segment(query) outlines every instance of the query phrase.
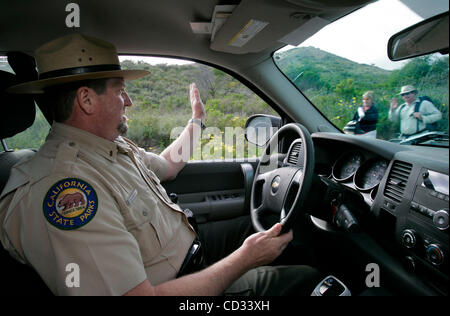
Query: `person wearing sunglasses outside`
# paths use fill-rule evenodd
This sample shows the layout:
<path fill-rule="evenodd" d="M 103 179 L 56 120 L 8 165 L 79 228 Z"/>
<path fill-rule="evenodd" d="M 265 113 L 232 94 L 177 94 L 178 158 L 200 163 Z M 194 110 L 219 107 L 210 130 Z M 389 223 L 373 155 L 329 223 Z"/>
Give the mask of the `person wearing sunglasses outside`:
<path fill-rule="evenodd" d="M 438 121 L 442 118 L 442 113 L 434 106 L 432 102 L 417 96 L 418 91 L 413 85 L 406 85 L 401 88 L 401 92 L 399 94 L 404 102 L 404 103 L 399 106 L 398 98 L 393 98 L 390 103 L 389 120 L 396 122 L 400 119 L 400 127 L 401 137 L 408 137 L 428 129 L 427 125 L 431 124 Z"/>

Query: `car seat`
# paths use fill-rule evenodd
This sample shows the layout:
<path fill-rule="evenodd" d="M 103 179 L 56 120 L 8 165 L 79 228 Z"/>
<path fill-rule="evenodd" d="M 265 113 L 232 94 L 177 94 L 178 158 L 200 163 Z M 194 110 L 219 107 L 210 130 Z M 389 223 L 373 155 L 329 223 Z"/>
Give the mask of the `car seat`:
<path fill-rule="evenodd" d="M 9 149 L 5 140 L 25 130 L 32 125 L 35 119 L 36 111 L 33 96 L 8 94 L 4 90 L 12 85 L 17 84 L 31 78 L 33 71 L 36 72 L 35 68 L 28 68 L 27 73 L 24 72 L 25 68 L 13 67 L 15 74 L 4 71 L 0 71 L 0 105 L 2 113 L 0 116 L 0 139 L 3 146 L 3 152 L 0 148 L 0 192 L 2 192 L 8 180 L 12 166 L 21 160 L 29 157 L 35 154 L 36 149 L 23 149 L 13 150 Z M 51 295 L 51 292 L 36 272 L 30 267 L 20 263 L 11 257 L 7 251 L 0 244 L 0 265 L 2 274 L 0 276 L 0 295 L 36 295 L 40 296 Z M 21 60 L 27 61 L 30 56 L 18 54 L 14 60 L 16 64 Z M 24 63 L 20 63 L 22 67 L 24 67 Z"/>
<path fill-rule="evenodd" d="M 0 153 L 0 192 L 2 192 L 9 177 L 11 167 L 20 160 L 34 154 L 35 151 L 31 149 L 22 149 L 15 151 L 8 148 L 5 139 L 13 136 L 25 130 L 33 124 L 36 113 L 34 101 L 32 96 L 7 94 L 5 91 L 6 88 L 20 82 L 17 76 L 11 73 L 4 71 L 0 71 L 0 105 L 2 109 L 2 114 L 0 118 L 0 137 L 3 147 L 3 152 Z"/>

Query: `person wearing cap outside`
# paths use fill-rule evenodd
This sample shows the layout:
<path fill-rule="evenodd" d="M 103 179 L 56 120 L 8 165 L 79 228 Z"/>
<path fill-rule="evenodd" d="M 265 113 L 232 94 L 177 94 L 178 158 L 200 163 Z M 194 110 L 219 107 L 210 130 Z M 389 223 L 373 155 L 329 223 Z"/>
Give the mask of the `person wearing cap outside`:
<path fill-rule="evenodd" d="M 393 98 L 390 103 L 390 108 L 388 118 L 392 121 L 396 122 L 400 120 L 400 129 L 401 137 L 408 137 L 410 136 L 426 130 L 426 125 L 439 121 L 442 117 L 442 113 L 433 105 L 433 103 L 427 100 L 420 100 L 417 96 L 418 91 L 413 85 L 406 85 L 401 87 L 401 91 L 399 94 L 405 102 L 399 106 L 398 98 Z M 415 108 L 417 103 L 421 104 L 419 110 L 416 113 Z"/>
<path fill-rule="evenodd" d="M 35 55 L 40 79 L 10 87 L 8 92 L 43 94 L 42 100 L 52 106 L 55 120 L 44 144 L 32 158 L 19 163 L 12 168 L 10 177 L 0 197 L 0 238 L 4 247 L 20 262 L 31 265 L 39 274 L 53 293 L 59 295 L 173 295 L 266 294 L 309 294 L 319 280 L 318 271 L 306 266 L 261 267 L 277 258 L 292 239 L 292 231 L 282 234 L 279 222 L 266 232 L 239 234 L 249 228 L 239 221 L 240 232 L 227 236 L 244 237 L 218 261 L 199 271 L 180 276 L 180 270 L 188 253 L 192 250 L 202 232 L 196 232 L 179 206 L 171 201 L 160 182 L 175 177 L 186 163 L 182 149 L 192 153 L 206 114 L 196 84 L 190 85 L 190 101 L 193 115 L 181 135 L 159 155 L 147 152 L 123 136 L 128 128 L 125 112 L 133 104 L 125 88 L 125 81 L 149 75 L 145 70 L 121 70 L 115 47 L 108 42 L 78 34 L 72 34 L 46 43 L 36 50 Z M 77 287 L 68 285 L 66 267 L 72 263 L 79 267 L 80 283 Z"/>
<path fill-rule="evenodd" d="M 372 91 L 367 91 L 362 95 L 363 105 L 359 107 L 352 120 L 356 122 L 356 134 L 376 138 L 376 127 L 378 120 L 378 111 L 374 103 L 375 99 L 374 92 Z"/>

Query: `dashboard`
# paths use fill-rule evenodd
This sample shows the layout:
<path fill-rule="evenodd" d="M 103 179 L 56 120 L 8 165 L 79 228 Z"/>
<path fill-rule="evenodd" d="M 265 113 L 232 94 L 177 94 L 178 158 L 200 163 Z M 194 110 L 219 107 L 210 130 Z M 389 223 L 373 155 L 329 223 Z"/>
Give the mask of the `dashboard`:
<path fill-rule="evenodd" d="M 327 188 L 323 204 L 339 205 L 344 204 L 363 231 L 367 232 L 399 262 L 404 269 L 441 294 L 448 295 L 449 255 L 449 237 L 448 233 L 449 219 L 449 148 L 437 148 L 418 146 L 406 146 L 375 139 L 359 136 L 328 133 L 312 133 L 315 150 L 315 172 Z M 321 216 L 331 224 L 336 224 L 333 215 L 327 217 Z"/>

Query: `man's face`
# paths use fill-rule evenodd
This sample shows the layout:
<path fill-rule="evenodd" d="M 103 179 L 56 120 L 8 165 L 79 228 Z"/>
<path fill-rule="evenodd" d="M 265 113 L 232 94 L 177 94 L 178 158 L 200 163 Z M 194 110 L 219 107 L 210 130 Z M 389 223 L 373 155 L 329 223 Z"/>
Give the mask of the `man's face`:
<path fill-rule="evenodd" d="M 405 93 L 401 94 L 402 99 L 408 104 L 410 104 L 414 102 L 416 98 L 416 93 L 414 92 L 408 92 L 410 93 Z"/>
<path fill-rule="evenodd" d="M 112 140 L 116 138 L 120 135 L 125 135 L 128 129 L 127 118 L 125 115 L 126 107 L 131 106 L 132 102 L 129 96 L 125 90 L 125 83 L 123 79 L 116 78 L 108 80 L 107 87 L 105 94 L 99 95 L 100 111 L 100 120 L 103 127 Z"/>

